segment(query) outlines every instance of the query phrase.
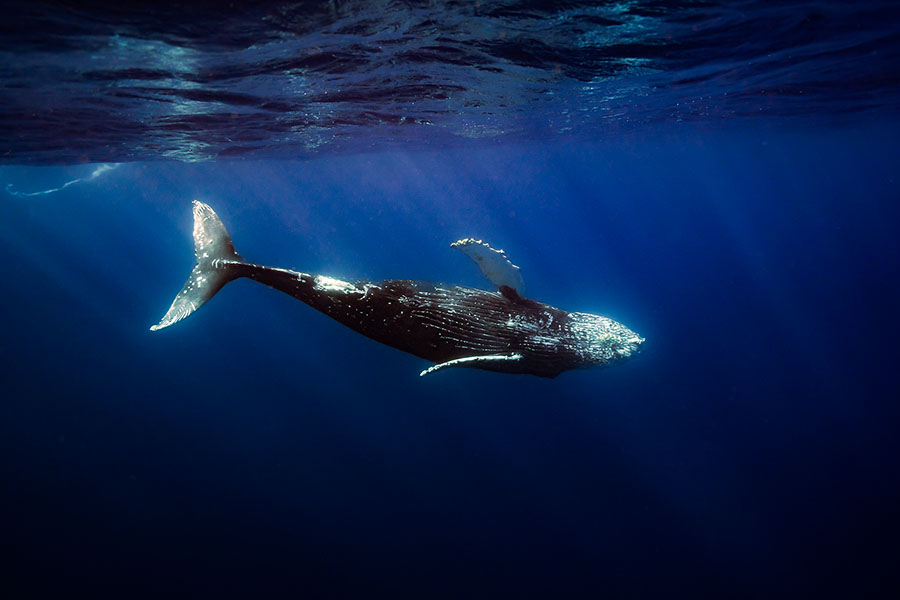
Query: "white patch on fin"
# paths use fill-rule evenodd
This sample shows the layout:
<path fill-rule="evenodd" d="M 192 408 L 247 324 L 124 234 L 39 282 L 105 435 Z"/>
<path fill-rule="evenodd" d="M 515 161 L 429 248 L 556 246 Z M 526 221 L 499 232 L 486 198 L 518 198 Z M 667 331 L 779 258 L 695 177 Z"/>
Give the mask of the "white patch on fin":
<path fill-rule="evenodd" d="M 524 357 L 520 354 L 509 354 L 505 355 L 490 355 L 466 357 L 460 358 L 437 364 L 424 370 L 420 373 L 420 377 L 442 369 L 475 363 L 486 362 L 519 360 Z"/>
<path fill-rule="evenodd" d="M 452 243 L 451 247 L 459 249 L 470 257 L 478 266 L 484 275 L 497 286 L 507 286 L 519 292 L 523 290 L 523 281 L 519 267 L 511 263 L 503 250 L 495 249 L 485 242 L 471 238 L 465 238 Z"/>

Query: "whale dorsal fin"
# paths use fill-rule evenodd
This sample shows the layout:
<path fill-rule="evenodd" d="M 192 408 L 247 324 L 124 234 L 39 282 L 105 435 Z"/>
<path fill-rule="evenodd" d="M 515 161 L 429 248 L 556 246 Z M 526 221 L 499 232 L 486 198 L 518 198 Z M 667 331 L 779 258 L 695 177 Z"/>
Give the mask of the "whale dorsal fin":
<path fill-rule="evenodd" d="M 424 370 L 420 373 L 420 377 L 445 368 L 461 366 L 473 366 L 477 367 L 480 364 L 488 363 L 498 361 L 513 361 L 523 359 L 522 354 L 505 354 L 487 355 L 466 357 L 455 359 L 441 363 L 436 364 Z"/>
<path fill-rule="evenodd" d="M 500 288 L 506 287 L 521 293 L 523 282 L 519 267 L 511 263 L 503 250 L 494 249 L 484 241 L 471 238 L 464 238 L 451 244 L 451 247 L 459 249 L 470 257 L 478 266 L 484 275 L 492 282 Z"/>

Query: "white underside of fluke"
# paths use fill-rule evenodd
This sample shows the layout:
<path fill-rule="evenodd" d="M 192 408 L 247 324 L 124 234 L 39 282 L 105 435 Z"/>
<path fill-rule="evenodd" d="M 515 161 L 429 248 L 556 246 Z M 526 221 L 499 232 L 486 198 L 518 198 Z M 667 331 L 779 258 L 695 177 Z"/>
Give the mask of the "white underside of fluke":
<path fill-rule="evenodd" d="M 460 366 L 468 366 L 474 363 L 487 363 L 497 361 L 512 361 L 519 360 L 524 357 L 520 354 L 501 354 L 499 355 L 490 355 L 466 357 L 452 360 L 437 364 L 424 370 L 420 373 L 420 377 L 430 374 L 441 369 Z"/>
<path fill-rule="evenodd" d="M 242 258 L 234 249 L 231 239 L 223 223 L 210 206 L 198 201 L 193 201 L 193 235 L 196 263 L 188 279 L 159 323 L 150 327 L 151 332 L 160 330 L 184 319 L 200 307 L 234 277 L 229 267 L 235 264 L 241 264 Z"/>

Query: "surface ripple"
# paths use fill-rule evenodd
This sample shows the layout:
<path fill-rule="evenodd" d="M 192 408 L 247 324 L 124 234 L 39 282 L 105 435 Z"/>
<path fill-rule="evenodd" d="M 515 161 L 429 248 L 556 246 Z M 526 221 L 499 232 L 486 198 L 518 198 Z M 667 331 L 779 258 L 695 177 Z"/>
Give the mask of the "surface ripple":
<path fill-rule="evenodd" d="M 699 1 L 541 2 L 537 1 L 443 2 L 381 0 L 223 3 L 130 3 L 127 11 L 115 2 L 40 2 L 12 0 L 0 7 L 0 156 L 3 162 L 41 164 L 169 159 L 190 161 L 242 156 L 288 158 L 413 147 L 442 147 L 564 137 L 599 139 L 672 122 L 720 123 L 757 117 L 829 123 L 874 113 L 895 116 L 900 100 L 900 5 L 887 2 L 707 2 Z"/>

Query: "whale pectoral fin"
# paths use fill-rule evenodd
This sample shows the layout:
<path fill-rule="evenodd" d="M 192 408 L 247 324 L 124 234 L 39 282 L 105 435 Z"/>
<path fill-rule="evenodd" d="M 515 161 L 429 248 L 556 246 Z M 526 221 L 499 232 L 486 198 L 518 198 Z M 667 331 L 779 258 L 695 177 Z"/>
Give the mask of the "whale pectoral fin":
<path fill-rule="evenodd" d="M 486 277 L 500 288 L 507 287 L 521 293 L 523 286 L 523 281 L 519 267 L 510 262 L 503 250 L 495 249 L 485 242 L 471 238 L 465 238 L 452 243 L 451 247 L 459 249 L 470 257 L 475 262 Z"/>
<path fill-rule="evenodd" d="M 459 358 L 437 364 L 424 370 L 420 373 L 420 377 L 445 368 L 461 366 L 471 366 L 478 367 L 479 364 L 490 363 L 497 361 L 514 361 L 523 359 L 522 354 L 499 354 L 497 355 L 485 355 Z"/>

